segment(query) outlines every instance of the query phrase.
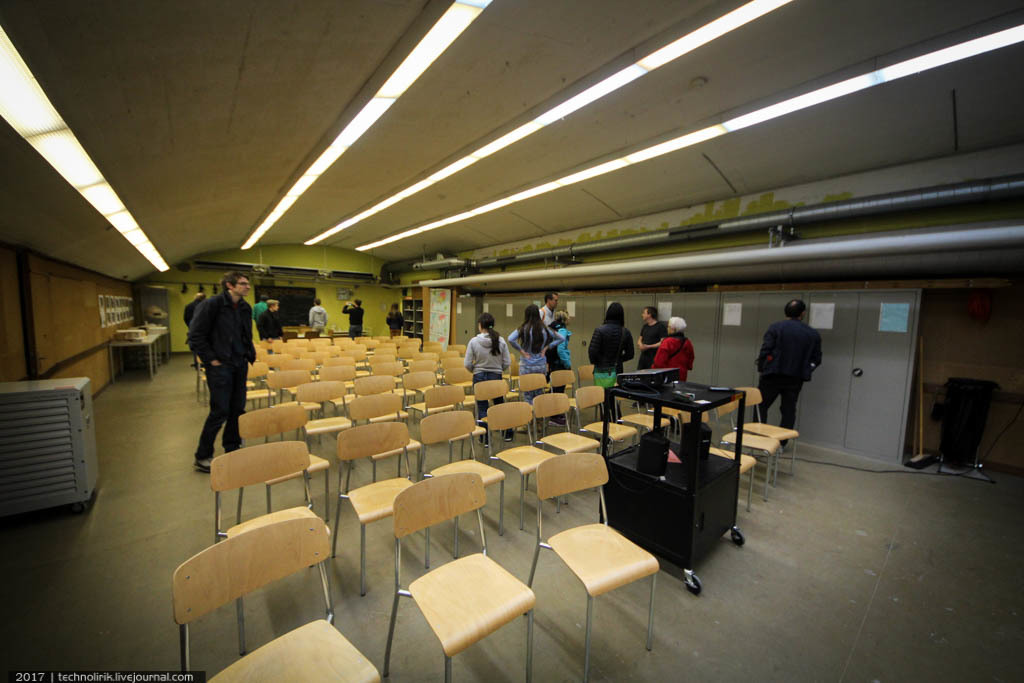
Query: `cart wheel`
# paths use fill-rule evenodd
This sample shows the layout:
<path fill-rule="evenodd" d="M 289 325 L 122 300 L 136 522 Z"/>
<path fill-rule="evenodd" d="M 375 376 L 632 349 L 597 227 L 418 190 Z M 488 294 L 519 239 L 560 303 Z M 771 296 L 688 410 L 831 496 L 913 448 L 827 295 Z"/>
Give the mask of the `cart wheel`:
<path fill-rule="evenodd" d="M 85 504 L 81 502 L 75 502 L 70 505 L 71 511 L 76 514 L 81 514 L 85 512 L 86 508 Z"/>
<path fill-rule="evenodd" d="M 745 542 L 745 538 L 744 536 L 738 527 L 733 527 L 731 530 L 731 538 L 734 543 L 738 546 L 743 546 Z"/>
<path fill-rule="evenodd" d="M 692 583 L 688 581 L 685 585 L 688 591 L 695 595 L 699 595 L 702 589 L 702 585 L 699 577 L 695 574 L 691 574 Z"/>

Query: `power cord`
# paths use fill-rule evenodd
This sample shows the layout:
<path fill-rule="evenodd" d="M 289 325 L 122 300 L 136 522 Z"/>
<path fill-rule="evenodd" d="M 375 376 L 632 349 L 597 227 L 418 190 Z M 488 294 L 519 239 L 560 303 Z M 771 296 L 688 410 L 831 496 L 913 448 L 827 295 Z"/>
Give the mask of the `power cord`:
<path fill-rule="evenodd" d="M 797 458 L 800 462 L 805 463 L 827 466 L 875 474 L 909 474 L 929 476 L 950 477 L 966 477 L 976 471 L 972 468 L 964 472 L 957 474 L 949 472 L 924 472 L 920 470 L 909 469 L 893 470 L 876 470 L 835 463 Z M 971 478 L 978 481 L 984 481 L 995 484 L 995 481 L 985 475 L 984 479 Z"/>

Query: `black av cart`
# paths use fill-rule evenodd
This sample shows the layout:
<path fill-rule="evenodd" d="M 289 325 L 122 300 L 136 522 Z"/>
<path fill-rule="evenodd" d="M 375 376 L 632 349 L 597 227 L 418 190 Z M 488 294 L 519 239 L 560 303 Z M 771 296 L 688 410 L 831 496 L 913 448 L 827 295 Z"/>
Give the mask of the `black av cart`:
<path fill-rule="evenodd" d="M 744 545 L 744 536 L 735 523 L 739 486 L 739 470 L 745 400 L 744 392 L 692 383 L 676 382 L 657 389 L 646 387 L 631 388 L 617 387 L 606 390 L 602 454 L 608 463 L 609 480 L 604 489 L 609 524 L 635 543 L 655 554 L 665 558 L 683 569 L 687 587 L 695 596 L 701 592 L 702 582 L 693 570 L 695 563 L 713 547 L 727 531 L 736 545 Z M 665 407 L 681 410 L 693 427 L 679 432 L 687 435 L 671 446 L 682 463 L 668 463 L 665 476 L 657 477 L 637 471 L 638 447 L 632 446 L 614 453 L 609 453 L 608 422 L 617 397 L 653 406 L 655 430 L 668 420 L 662 413 Z M 737 417 L 736 459 L 730 459 L 711 454 L 705 459 L 683 453 L 698 454 L 701 414 L 734 401 L 740 401 Z M 682 440 L 687 437 L 690 443 L 685 448 Z"/>

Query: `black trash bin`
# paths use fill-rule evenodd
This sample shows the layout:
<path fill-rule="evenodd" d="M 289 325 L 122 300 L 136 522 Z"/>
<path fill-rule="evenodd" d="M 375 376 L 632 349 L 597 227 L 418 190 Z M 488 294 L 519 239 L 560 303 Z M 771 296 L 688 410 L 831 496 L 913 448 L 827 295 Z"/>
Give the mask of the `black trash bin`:
<path fill-rule="evenodd" d="M 995 382 L 965 378 L 949 378 L 946 384 L 946 398 L 943 414 L 940 450 L 944 463 L 968 466 L 977 466 L 976 457 L 986 423 L 993 392 L 1000 387 Z"/>

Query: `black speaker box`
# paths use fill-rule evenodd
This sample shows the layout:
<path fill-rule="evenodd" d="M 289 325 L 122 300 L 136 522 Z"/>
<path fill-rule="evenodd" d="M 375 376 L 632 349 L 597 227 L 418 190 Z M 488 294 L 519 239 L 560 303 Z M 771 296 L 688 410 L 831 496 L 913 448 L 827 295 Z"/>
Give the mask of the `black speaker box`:
<path fill-rule="evenodd" d="M 683 428 L 683 434 L 681 446 L 681 455 L 689 457 L 695 455 L 704 460 L 708 459 L 712 435 L 712 431 L 709 425 L 702 422 L 696 424 L 685 422 Z M 698 453 L 691 453 L 695 427 L 699 430 L 698 445 Z"/>
<path fill-rule="evenodd" d="M 669 441 L 660 430 L 648 432 L 642 435 L 639 440 L 637 471 L 650 475 L 659 477 L 664 475 L 667 467 Z"/>

